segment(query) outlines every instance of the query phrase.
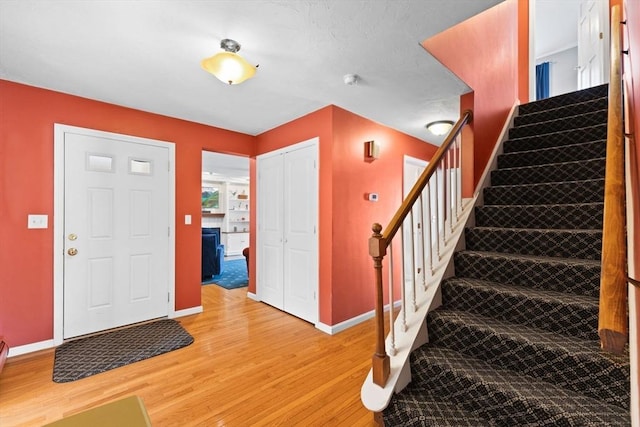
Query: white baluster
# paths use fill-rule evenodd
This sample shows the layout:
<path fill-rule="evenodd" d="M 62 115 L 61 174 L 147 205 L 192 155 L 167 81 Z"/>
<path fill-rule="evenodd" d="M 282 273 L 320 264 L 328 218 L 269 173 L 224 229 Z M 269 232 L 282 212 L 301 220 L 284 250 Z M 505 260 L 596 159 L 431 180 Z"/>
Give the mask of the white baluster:
<path fill-rule="evenodd" d="M 390 341 L 389 356 L 395 356 L 397 352 L 395 344 L 395 336 L 394 313 L 394 294 L 393 265 L 393 253 L 392 249 L 393 243 L 388 248 L 388 252 L 389 288 L 389 321 Z"/>

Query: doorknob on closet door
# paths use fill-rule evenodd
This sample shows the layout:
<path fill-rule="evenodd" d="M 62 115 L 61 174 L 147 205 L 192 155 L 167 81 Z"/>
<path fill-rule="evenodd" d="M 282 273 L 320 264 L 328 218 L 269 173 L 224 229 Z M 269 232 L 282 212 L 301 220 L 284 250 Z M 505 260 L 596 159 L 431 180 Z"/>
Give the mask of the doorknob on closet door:
<path fill-rule="evenodd" d="M 69 256 L 75 256 L 78 252 L 79 251 L 75 248 L 69 248 L 67 252 Z"/>

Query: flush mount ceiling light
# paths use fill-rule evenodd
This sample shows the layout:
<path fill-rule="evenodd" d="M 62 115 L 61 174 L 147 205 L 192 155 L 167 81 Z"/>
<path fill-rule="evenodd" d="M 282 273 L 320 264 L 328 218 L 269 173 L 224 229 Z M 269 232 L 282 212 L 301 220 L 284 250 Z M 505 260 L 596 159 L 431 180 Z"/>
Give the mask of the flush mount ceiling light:
<path fill-rule="evenodd" d="M 203 69 L 212 74 L 222 82 L 230 84 L 239 84 L 254 76 L 256 72 L 256 68 L 247 62 L 244 58 L 237 54 L 240 49 L 241 45 L 234 40 L 228 39 L 222 39 L 220 46 L 224 51 L 201 61 L 201 65 Z"/>
<path fill-rule="evenodd" d="M 428 130 L 433 134 L 438 136 L 443 135 L 449 132 L 453 126 L 453 121 L 447 120 L 441 120 L 435 121 L 430 123 L 426 125 L 427 130 Z"/>

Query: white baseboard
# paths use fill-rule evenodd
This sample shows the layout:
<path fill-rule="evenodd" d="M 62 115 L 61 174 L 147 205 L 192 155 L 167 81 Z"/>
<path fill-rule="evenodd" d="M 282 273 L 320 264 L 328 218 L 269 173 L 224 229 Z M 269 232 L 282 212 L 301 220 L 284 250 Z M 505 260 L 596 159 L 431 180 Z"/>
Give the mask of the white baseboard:
<path fill-rule="evenodd" d="M 38 351 L 50 349 L 56 346 L 53 339 L 29 344 L 12 348 L 12 347 L 9 348 L 8 357 L 9 358 L 26 354 Z"/>
<path fill-rule="evenodd" d="M 262 302 L 261 301 L 256 294 L 251 292 L 247 292 L 247 296 L 248 298 L 258 302 Z"/>
<path fill-rule="evenodd" d="M 362 314 L 334 325 L 327 325 L 323 323 L 319 322 L 315 324 L 315 327 L 321 331 L 330 335 L 333 335 L 338 333 L 372 318 L 375 316 L 375 309 L 370 311 Z M 397 308 L 401 306 L 401 301 L 399 300 L 394 303 L 394 307 Z M 384 306 L 384 311 L 389 311 L 389 306 L 388 304 Z"/>
<path fill-rule="evenodd" d="M 167 317 L 171 318 L 175 318 L 182 317 L 190 315 L 198 314 L 203 312 L 203 307 L 201 306 L 195 306 L 197 307 L 193 307 L 186 309 L 174 311 L 174 312 Z"/>

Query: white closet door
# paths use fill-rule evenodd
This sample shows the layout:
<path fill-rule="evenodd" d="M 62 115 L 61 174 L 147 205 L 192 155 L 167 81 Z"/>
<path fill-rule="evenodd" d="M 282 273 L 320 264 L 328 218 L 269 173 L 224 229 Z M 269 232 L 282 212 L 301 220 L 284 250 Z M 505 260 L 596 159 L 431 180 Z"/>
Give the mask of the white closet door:
<path fill-rule="evenodd" d="M 261 301 L 315 324 L 318 320 L 318 239 L 317 235 L 318 213 L 318 177 L 317 160 L 318 154 L 317 138 L 276 152 L 258 157 L 257 162 L 257 296 Z"/>
<path fill-rule="evenodd" d="M 317 290 L 318 286 L 318 244 L 317 233 L 318 213 L 317 151 L 316 146 L 308 146 L 285 154 L 284 169 L 284 213 L 284 310 L 307 321 L 314 323 L 318 320 Z"/>
<path fill-rule="evenodd" d="M 277 308 L 284 309 L 283 288 L 283 208 L 283 196 L 284 192 L 283 183 L 284 172 L 283 167 L 284 156 L 280 154 L 257 158 L 257 230 L 257 295 L 260 300 Z"/>

